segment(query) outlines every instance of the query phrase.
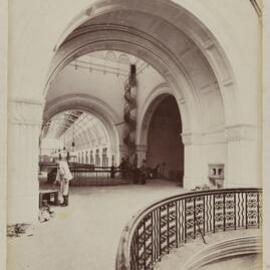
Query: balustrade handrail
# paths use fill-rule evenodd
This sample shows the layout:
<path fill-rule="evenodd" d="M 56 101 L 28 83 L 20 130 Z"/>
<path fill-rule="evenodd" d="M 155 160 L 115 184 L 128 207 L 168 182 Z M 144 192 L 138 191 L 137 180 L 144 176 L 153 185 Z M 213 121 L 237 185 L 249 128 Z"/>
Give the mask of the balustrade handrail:
<path fill-rule="evenodd" d="M 185 243 L 191 238 L 194 240 L 199 232 L 203 237 L 206 233 L 246 228 L 259 228 L 262 221 L 261 199 L 262 189 L 258 188 L 228 188 L 226 189 L 206 190 L 179 194 L 154 202 L 134 215 L 125 227 L 121 235 L 116 261 L 116 270 L 143 270 L 153 269 L 154 264 L 165 254 L 169 253 L 170 249 L 179 247 L 180 244 Z M 197 230 L 196 226 L 203 227 L 203 234 Z"/>

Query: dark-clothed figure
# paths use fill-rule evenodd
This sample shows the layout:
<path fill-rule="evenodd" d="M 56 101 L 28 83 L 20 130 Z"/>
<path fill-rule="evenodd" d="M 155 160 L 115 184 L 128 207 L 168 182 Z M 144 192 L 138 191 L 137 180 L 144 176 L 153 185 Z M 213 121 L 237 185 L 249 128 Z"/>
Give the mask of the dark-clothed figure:
<path fill-rule="evenodd" d="M 110 175 L 113 180 L 115 177 L 115 166 L 113 165 L 111 166 Z"/>
<path fill-rule="evenodd" d="M 121 170 L 121 174 L 122 178 L 126 178 L 127 174 L 127 163 L 125 159 L 123 157 L 119 166 L 120 170 Z"/>

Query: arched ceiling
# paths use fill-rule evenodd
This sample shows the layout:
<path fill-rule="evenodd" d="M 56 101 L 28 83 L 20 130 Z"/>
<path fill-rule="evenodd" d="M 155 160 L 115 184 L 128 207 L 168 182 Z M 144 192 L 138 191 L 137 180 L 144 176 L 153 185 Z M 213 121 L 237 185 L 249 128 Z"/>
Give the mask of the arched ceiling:
<path fill-rule="evenodd" d="M 129 73 L 130 67 L 131 64 L 135 64 L 137 68 L 137 76 L 149 65 L 142 60 L 132 55 L 125 53 L 113 50 L 104 50 L 100 51 L 96 51 L 82 56 L 68 64 L 76 69 L 88 69 L 90 72 L 95 71 L 104 73 L 115 74 L 118 76 L 122 76 L 127 77 Z"/>
<path fill-rule="evenodd" d="M 101 121 L 94 116 L 89 113 L 79 110 L 69 110 L 57 114 L 53 116 L 50 120 L 45 123 L 43 127 L 42 140 L 51 139 L 60 141 L 62 145 L 69 149 L 74 141 L 75 143 L 76 149 L 86 148 L 104 145 L 108 145 L 110 143 L 108 134 L 104 126 Z M 42 147 L 46 148 L 46 145 Z"/>
<path fill-rule="evenodd" d="M 155 68 L 173 90 L 182 115 L 187 115 L 183 129 L 187 131 L 204 132 L 208 129 L 215 129 L 225 124 L 226 111 L 224 111 L 224 102 L 230 102 L 230 96 L 224 99 L 224 95 L 231 95 L 232 91 L 222 92 L 223 85 L 231 85 L 232 79 L 230 72 L 223 57 L 218 50 L 218 45 L 215 39 L 207 29 L 198 21 L 184 10 L 169 2 L 162 1 L 159 5 L 154 5 L 155 1 L 143 2 L 137 1 L 133 2 L 120 0 L 111 2 L 105 1 L 100 1 L 87 11 L 89 19 L 71 33 L 61 45 L 52 63 L 51 76 L 49 80 L 53 78 L 55 74 L 69 63 L 91 52 L 96 52 L 102 50 L 116 50 L 126 53 L 131 53 L 148 64 Z M 208 103 L 215 103 L 215 109 L 219 113 L 214 113 Z M 210 50 L 215 52 L 214 57 L 209 57 L 208 53 Z M 117 59 L 112 53 L 109 59 Z"/>

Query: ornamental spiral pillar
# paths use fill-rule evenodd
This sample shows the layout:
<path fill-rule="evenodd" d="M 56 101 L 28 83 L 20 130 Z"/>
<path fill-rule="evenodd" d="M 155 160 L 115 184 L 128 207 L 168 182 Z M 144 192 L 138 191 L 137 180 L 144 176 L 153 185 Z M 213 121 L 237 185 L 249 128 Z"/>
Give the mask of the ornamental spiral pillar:
<path fill-rule="evenodd" d="M 125 147 L 125 152 L 130 162 L 133 162 L 136 158 L 136 147 L 135 142 L 136 134 L 137 112 L 137 87 L 136 70 L 136 66 L 131 64 L 130 68 L 130 72 L 129 77 L 125 84 L 124 91 L 125 89 L 124 96 L 125 100 L 124 109 L 124 137 L 123 139 Z"/>

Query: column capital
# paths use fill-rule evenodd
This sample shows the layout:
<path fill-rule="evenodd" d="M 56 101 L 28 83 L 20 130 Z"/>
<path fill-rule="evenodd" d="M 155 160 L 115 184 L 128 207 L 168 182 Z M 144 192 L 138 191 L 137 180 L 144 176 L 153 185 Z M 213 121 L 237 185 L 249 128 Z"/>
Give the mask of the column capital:
<path fill-rule="evenodd" d="M 42 121 L 42 116 L 44 105 L 43 101 L 39 100 L 17 99 L 11 99 L 9 102 L 9 122 L 13 124 L 35 125 L 41 125 Z"/>
<path fill-rule="evenodd" d="M 256 139 L 258 131 L 258 127 L 254 125 L 244 124 L 241 124 L 237 125 L 229 126 L 225 127 L 225 131 L 226 137 L 227 142 L 242 141 L 252 141 Z"/>

